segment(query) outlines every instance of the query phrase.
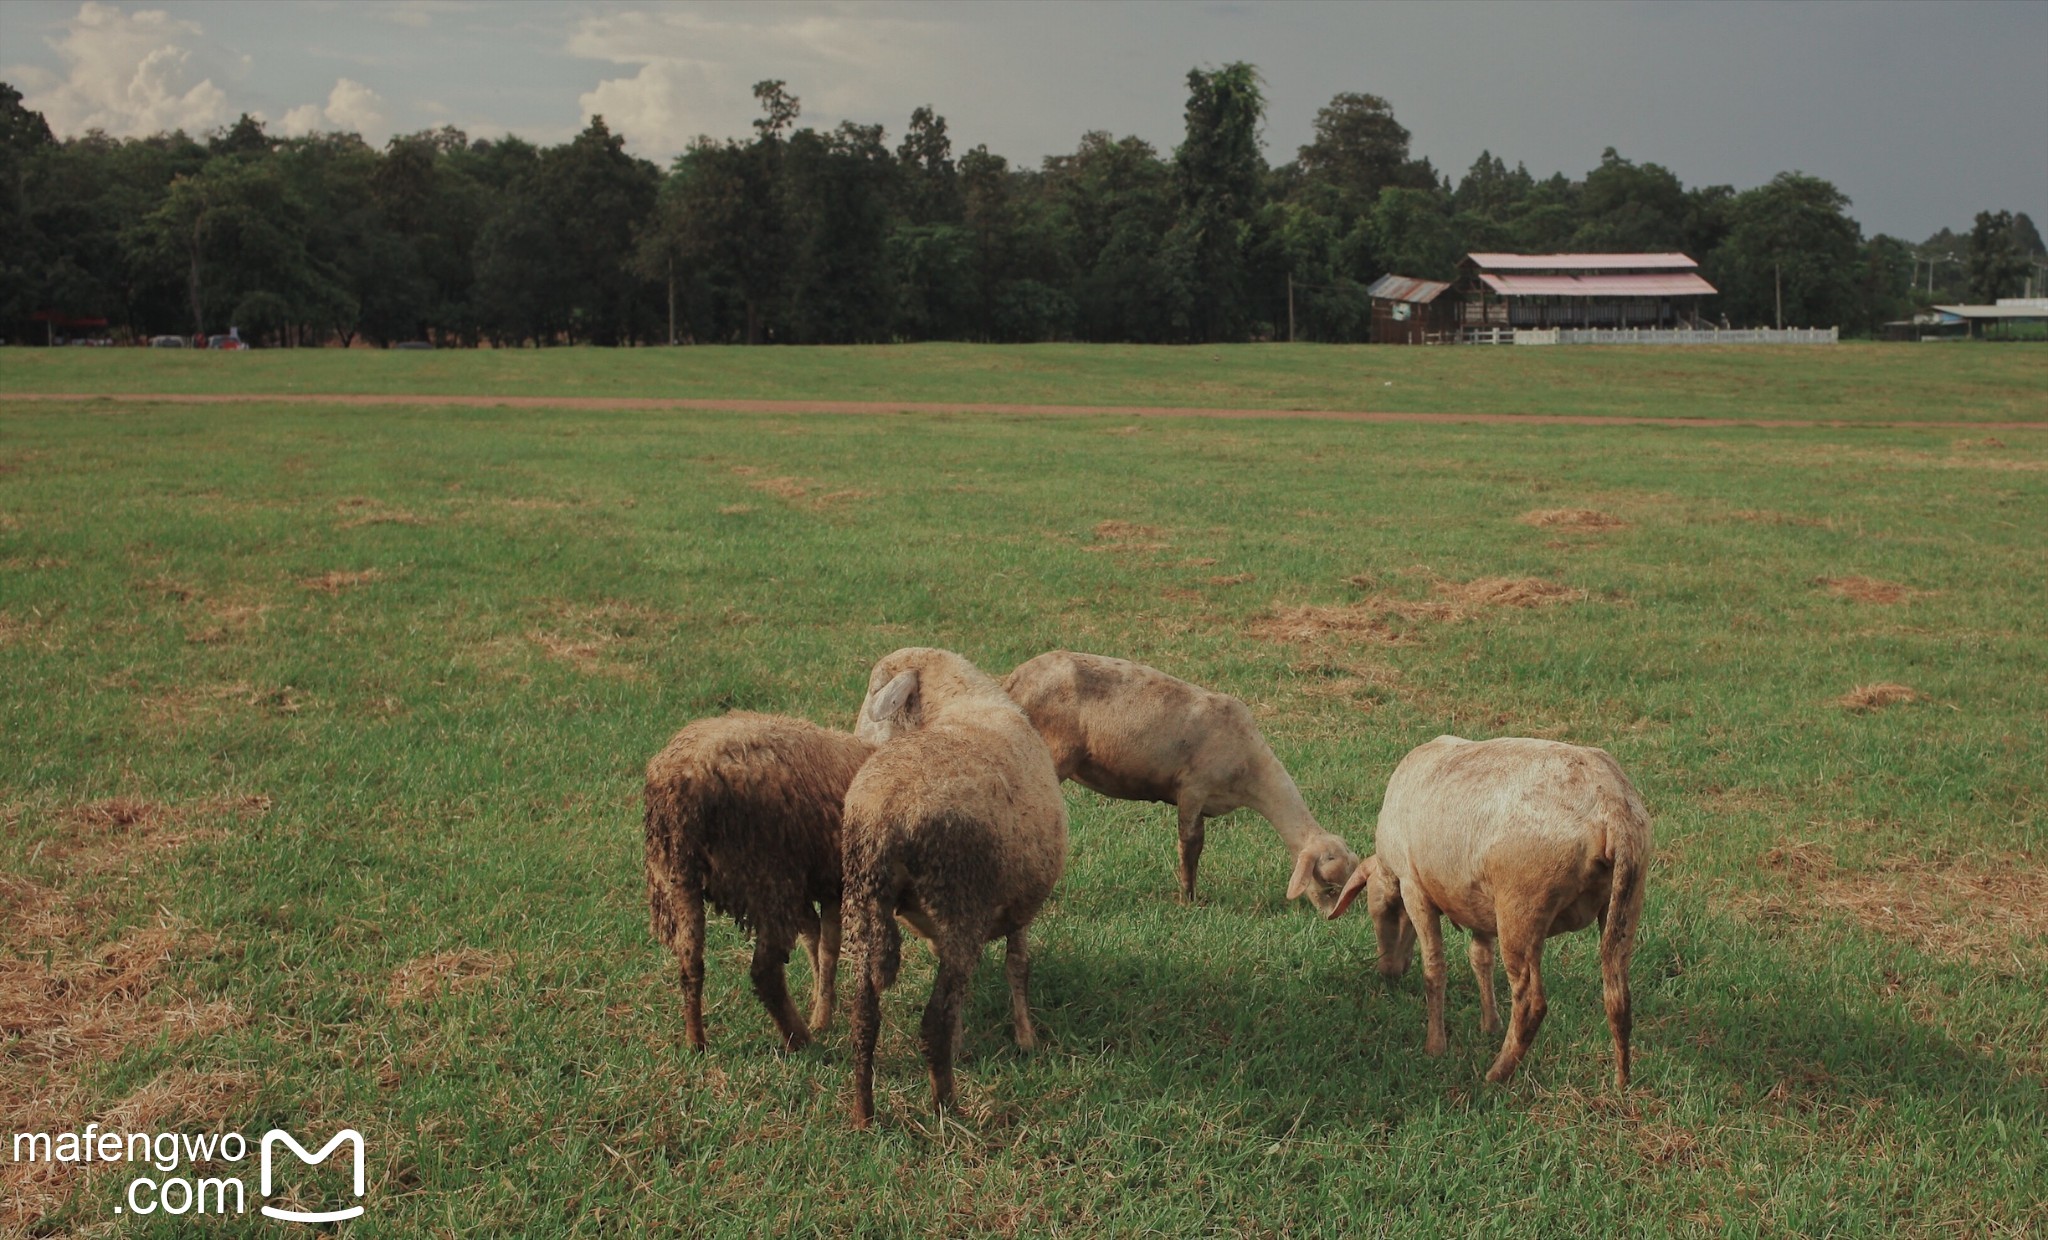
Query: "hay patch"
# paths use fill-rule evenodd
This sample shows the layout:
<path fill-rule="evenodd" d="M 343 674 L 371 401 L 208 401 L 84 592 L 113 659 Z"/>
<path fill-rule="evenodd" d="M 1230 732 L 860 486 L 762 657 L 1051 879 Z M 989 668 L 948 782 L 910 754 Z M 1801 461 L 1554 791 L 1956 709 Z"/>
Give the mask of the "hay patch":
<path fill-rule="evenodd" d="M 0 560 L 0 570 L 13 571 L 43 571 L 70 568 L 70 562 L 60 557 L 49 556 L 27 557 L 18 556 Z"/>
<path fill-rule="evenodd" d="M 392 1008 L 431 1002 L 446 994 L 460 993 L 482 985 L 512 966 L 513 957 L 506 953 L 464 948 L 418 958 L 403 965 L 393 972 L 386 990 L 386 1004 Z"/>
<path fill-rule="evenodd" d="M 1822 588 L 1831 595 L 1861 604 L 1892 605 L 1917 597 L 1922 593 L 1907 586 L 1859 575 L 1814 578 L 1813 584 Z"/>
<path fill-rule="evenodd" d="M 1167 532 L 1161 527 L 1113 519 L 1100 522 L 1093 527 L 1094 543 L 1081 547 L 1083 551 L 1094 553 L 1127 553 L 1159 551 L 1168 547 Z"/>
<path fill-rule="evenodd" d="M 1247 572 L 1234 574 L 1215 576 L 1204 579 L 1207 585 L 1219 587 L 1227 587 L 1246 584 L 1254 580 L 1254 574 Z"/>
<path fill-rule="evenodd" d="M 1879 682 L 1857 686 L 1839 698 L 1832 699 L 1830 704 L 1854 713 L 1865 713 L 1898 705 L 1927 700 L 1924 695 L 1908 686 L 1891 682 Z"/>
<path fill-rule="evenodd" d="M 1463 583 L 1438 582 L 1437 592 L 1466 607 L 1474 608 L 1495 607 L 1536 608 L 1564 602 L 1578 601 L 1586 598 L 1586 592 L 1542 579 L 1530 577 L 1516 578 L 1490 577 Z"/>
<path fill-rule="evenodd" d="M 549 604 L 549 621 L 528 631 L 525 638 L 552 659 L 568 664 L 583 673 L 621 679 L 641 679 L 647 674 L 639 664 L 617 660 L 622 648 L 665 631 L 678 618 L 655 608 L 630 602 L 604 601 L 591 604 L 555 600 Z"/>
<path fill-rule="evenodd" d="M 1927 955 L 1961 962 L 2048 960 L 2048 865 L 2027 853 L 1980 859 L 1886 857 L 1865 868 L 1843 869 L 1827 846 L 1804 840 L 1769 850 L 1761 859 L 1764 866 L 1782 875 L 1790 894 L 1749 899 L 1745 909 L 1759 920 L 1801 923 L 1816 921 L 1815 909 L 1847 914 L 1867 931 L 1884 938 L 1903 938 Z"/>
<path fill-rule="evenodd" d="M 383 578 L 382 572 L 374 568 L 358 570 L 334 570 L 315 576 L 300 578 L 298 584 L 307 589 L 331 595 L 372 583 Z"/>
<path fill-rule="evenodd" d="M 1251 635 L 1267 641 L 1310 645 L 1327 642 L 1403 645 L 1418 641 L 1425 625 L 1462 623 L 1488 610 L 1506 607 L 1529 609 L 1585 599 L 1585 591 L 1537 578 L 1482 578 L 1467 582 L 1451 582 L 1423 572 L 1434 579 L 1433 598 L 1415 599 L 1374 593 L 1350 605 L 1275 605 L 1267 615 L 1253 619 L 1247 630 Z M 1371 574 L 1360 574 L 1347 579 L 1354 585 L 1370 591 L 1379 582 Z"/>
<path fill-rule="evenodd" d="M 170 830 L 195 820 L 268 807 L 268 798 L 224 795 L 175 805 L 127 795 L 75 806 L 56 814 L 67 829 L 40 847 L 41 859 L 60 863 L 61 885 L 52 886 L 10 873 L 0 878 L 0 1028 L 0 1097 L 7 1098 L 10 1124 L 20 1131 L 70 1131 L 90 1115 L 114 1130 L 152 1130 L 174 1119 L 211 1119 L 246 1090 L 246 1083 L 179 1071 L 164 1074 L 105 1112 L 84 1085 L 95 1069 L 136 1047 L 158 1043 L 176 1045 L 245 1023 L 248 1016 L 226 1000 L 209 1001 L 173 987 L 170 975 L 177 962 L 222 951 L 221 940 L 162 907 L 150 921 L 113 932 L 122 911 L 110 902 L 117 897 L 147 907 L 149 880 L 163 871 L 162 850 L 191 837 Z M 57 1212 L 86 1181 L 75 1164 L 0 1161 L 0 1231 L 12 1235 Z M 111 885 L 102 876 L 123 875 Z"/>
<path fill-rule="evenodd" d="M 757 511 L 755 505 L 740 503 L 719 506 L 716 511 L 721 515 L 743 515 Z"/>
<path fill-rule="evenodd" d="M 1556 529 L 1568 532 L 1596 532 L 1627 527 L 1628 523 L 1619 517 L 1599 510 L 1585 508 L 1534 509 L 1515 518 L 1518 522 L 1537 528 Z"/>
<path fill-rule="evenodd" d="M 880 492 L 859 488 L 820 489 L 823 485 L 813 478 L 794 476 L 762 476 L 759 468 L 748 466 L 733 466 L 728 472 L 750 480 L 746 484 L 752 489 L 815 512 L 837 505 L 876 497 Z M 750 507 L 734 506 L 734 511 L 751 511 Z"/>

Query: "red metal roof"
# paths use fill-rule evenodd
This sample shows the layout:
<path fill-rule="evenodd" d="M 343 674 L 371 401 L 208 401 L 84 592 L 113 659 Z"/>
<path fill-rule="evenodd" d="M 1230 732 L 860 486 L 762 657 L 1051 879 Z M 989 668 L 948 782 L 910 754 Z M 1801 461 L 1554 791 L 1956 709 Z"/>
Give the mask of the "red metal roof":
<path fill-rule="evenodd" d="M 1566 275 L 1497 275 L 1482 271 L 1479 278 L 1495 292 L 1507 296 L 1663 297 L 1716 294 L 1717 290 L 1696 273 L 1682 272 L 1580 276 Z"/>
<path fill-rule="evenodd" d="M 1375 281 L 1366 291 L 1370 298 L 1416 303 L 1429 303 L 1449 288 L 1450 284 L 1392 274 L 1388 274 Z"/>
<path fill-rule="evenodd" d="M 1479 268 L 1506 271 L 1548 271 L 1571 270 L 1600 271 L 1654 269 L 1687 270 L 1696 268 L 1698 263 L 1682 253 L 1576 253 L 1538 254 L 1472 253 L 1465 257 Z"/>

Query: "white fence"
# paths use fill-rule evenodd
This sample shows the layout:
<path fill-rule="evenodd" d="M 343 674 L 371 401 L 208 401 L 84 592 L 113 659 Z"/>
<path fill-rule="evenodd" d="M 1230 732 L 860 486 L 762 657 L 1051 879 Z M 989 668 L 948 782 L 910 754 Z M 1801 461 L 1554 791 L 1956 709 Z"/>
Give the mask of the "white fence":
<path fill-rule="evenodd" d="M 1747 329 L 1725 330 L 1679 328 L 1675 329 L 1643 328 L 1594 329 L 1565 328 L 1473 331 L 1466 334 L 1465 343 L 1532 345 L 1590 345 L 1609 344 L 1636 345 L 1777 345 L 1832 344 L 1839 340 L 1839 328 Z"/>

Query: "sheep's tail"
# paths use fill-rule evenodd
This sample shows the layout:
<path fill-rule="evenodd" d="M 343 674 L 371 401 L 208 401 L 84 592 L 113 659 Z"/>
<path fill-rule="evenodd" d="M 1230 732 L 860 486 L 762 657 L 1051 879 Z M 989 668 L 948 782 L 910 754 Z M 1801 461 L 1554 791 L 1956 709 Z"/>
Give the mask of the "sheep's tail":
<path fill-rule="evenodd" d="M 1644 902 L 1650 833 L 1647 812 L 1637 795 L 1624 782 L 1622 793 L 1601 791 L 1612 864 L 1610 898 L 1602 922 L 1600 948 L 1604 1002 L 1615 1047 L 1617 1088 L 1625 1089 L 1629 1083 L 1632 1006 L 1629 977 L 1630 963 Z"/>
<path fill-rule="evenodd" d="M 700 800 L 675 779 L 650 779 L 646 787 L 645 840 L 645 867 L 652 935 L 676 954 L 679 967 L 687 1036 L 692 1046 L 702 1050 L 706 1044 L 702 1010 L 704 916 L 701 859 L 690 842 L 698 838 L 702 806 Z"/>
<path fill-rule="evenodd" d="M 844 949 L 855 977 L 855 991 L 848 1017 L 854 1053 L 853 1123 L 863 1129 L 871 1124 L 873 1115 L 873 1065 L 879 1032 L 879 994 L 895 982 L 900 963 L 901 937 L 896 921 L 891 877 L 897 869 L 897 843 L 855 807 L 849 806 L 843 824 L 844 863 L 842 912 Z"/>

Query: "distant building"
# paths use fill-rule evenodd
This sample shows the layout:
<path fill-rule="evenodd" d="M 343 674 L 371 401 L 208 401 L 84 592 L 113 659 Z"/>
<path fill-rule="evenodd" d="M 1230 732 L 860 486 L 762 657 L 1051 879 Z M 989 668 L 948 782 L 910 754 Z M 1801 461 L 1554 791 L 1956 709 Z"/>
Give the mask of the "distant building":
<path fill-rule="evenodd" d="M 1456 290 L 1457 326 L 1466 329 L 1529 328 L 1644 328 L 1700 326 L 1698 300 L 1718 291 L 1698 274 L 1696 261 L 1681 253 L 1543 254 L 1470 253 L 1461 261 Z"/>
<path fill-rule="evenodd" d="M 1455 299 L 1444 296 L 1451 288 L 1451 284 L 1392 274 L 1387 274 L 1367 288 L 1372 314 L 1369 337 L 1371 343 L 1392 343 L 1415 344 L 1436 342 L 1444 332 L 1455 328 Z"/>
<path fill-rule="evenodd" d="M 1961 327 L 1962 333 L 1973 337 L 1999 333 L 1998 329 L 2015 327 L 2022 323 L 2048 322 L 2048 298 L 2000 298 L 1995 305 L 1968 304 L 1936 305 L 1931 308 L 1939 326 Z"/>

